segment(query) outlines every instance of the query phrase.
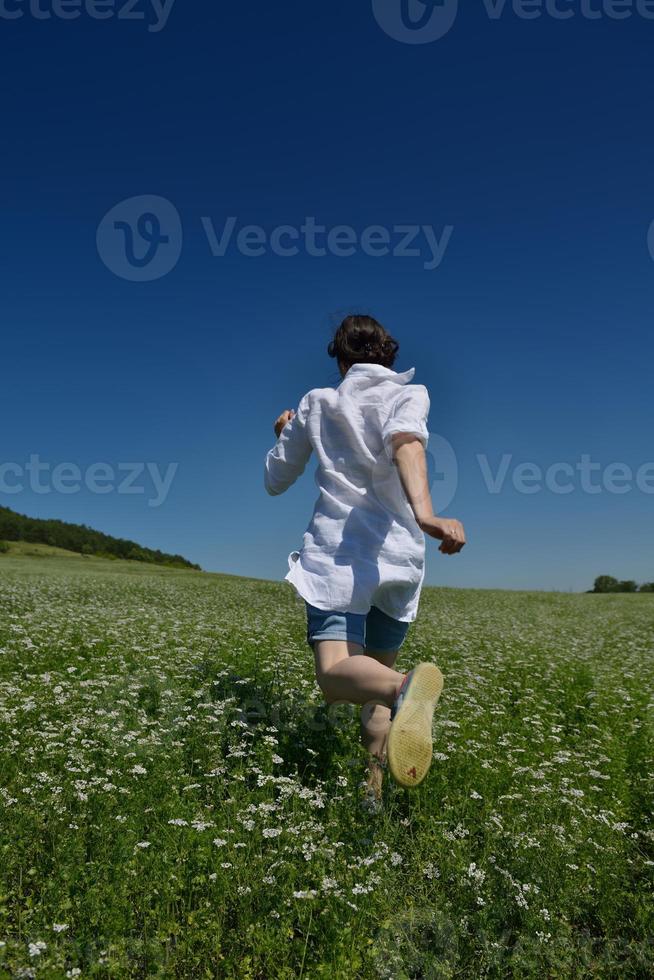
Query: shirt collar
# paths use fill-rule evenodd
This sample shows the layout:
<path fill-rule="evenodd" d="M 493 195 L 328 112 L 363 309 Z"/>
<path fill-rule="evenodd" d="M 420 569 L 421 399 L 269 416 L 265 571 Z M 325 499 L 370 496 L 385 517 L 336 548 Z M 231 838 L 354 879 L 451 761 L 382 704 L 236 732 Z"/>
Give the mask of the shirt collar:
<path fill-rule="evenodd" d="M 402 385 L 411 381 L 415 372 L 415 366 L 403 372 L 396 372 L 390 368 L 376 363 L 363 363 L 359 362 L 352 365 L 348 370 L 341 383 L 351 379 L 364 378 L 378 378 L 381 380 L 390 380 Z"/>

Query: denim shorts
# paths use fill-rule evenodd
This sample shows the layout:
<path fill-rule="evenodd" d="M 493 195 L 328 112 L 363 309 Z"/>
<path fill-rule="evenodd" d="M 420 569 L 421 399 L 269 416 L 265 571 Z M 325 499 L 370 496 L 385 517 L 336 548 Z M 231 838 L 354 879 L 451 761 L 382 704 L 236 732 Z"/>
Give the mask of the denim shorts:
<path fill-rule="evenodd" d="M 373 605 L 367 614 L 322 610 L 305 601 L 307 616 L 307 643 L 311 646 L 318 639 L 343 640 L 359 644 L 377 652 L 389 653 L 399 650 L 407 634 L 410 623 L 397 620 L 389 616 Z"/>

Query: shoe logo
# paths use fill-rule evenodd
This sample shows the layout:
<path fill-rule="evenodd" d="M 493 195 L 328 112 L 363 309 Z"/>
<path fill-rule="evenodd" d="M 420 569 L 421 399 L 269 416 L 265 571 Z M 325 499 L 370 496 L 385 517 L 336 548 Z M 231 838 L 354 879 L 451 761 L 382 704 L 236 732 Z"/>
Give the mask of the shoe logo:
<path fill-rule="evenodd" d="M 443 37 L 452 27 L 458 14 L 458 0 L 372 0 L 373 14 L 380 27 L 393 39 L 407 44 L 419 44 L 430 43 Z"/>
<path fill-rule="evenodd" d="M 410 769 L 407 772 L 408 775 L 415 779 L 417 778 L 417 773 L 416 768 L 415 766 Z"/>

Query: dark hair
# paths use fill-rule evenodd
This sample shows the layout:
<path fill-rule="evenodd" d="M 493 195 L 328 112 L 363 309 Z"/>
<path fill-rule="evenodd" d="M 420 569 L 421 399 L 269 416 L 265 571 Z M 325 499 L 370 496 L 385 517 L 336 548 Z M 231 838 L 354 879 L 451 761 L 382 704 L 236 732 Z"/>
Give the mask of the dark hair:
<path fill-rule="evenodd" d="M 327 351 L 330 357 L 336 357 L 347 369 L 355 363 L 376 363 L 389 368 L 393 366 L 400 345 L 377 320 L 367 315 L 348 315 L 338 328 L 332 341 L 328 344 Z"/>

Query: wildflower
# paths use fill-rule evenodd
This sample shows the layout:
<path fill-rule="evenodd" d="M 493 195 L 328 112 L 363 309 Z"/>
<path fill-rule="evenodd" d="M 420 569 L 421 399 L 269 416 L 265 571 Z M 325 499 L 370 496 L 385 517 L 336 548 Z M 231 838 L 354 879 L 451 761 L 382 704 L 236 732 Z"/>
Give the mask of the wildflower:
<path fill-rule="evenodd" d="M 391 865 L 396 866 L 402 864 L 403 860 L 402 856 L 396 852 L 393 852 L 390 856 Z"/>
<path fill-rule="evenodd" d="M 66 931 L 70 926 L 67 924 L 53 923 L 52 927 L 53 931 L 58 933 Z"/>
<path fill-rule="evenodd" d="M 486 873 L 482 869 L 478 869 L 476 863 L 472 862 L 469 866 L 467 872 L 468 877 L 474 879 L 475 882 L 480 885 L 485 881 Z"/>
<path fill-rule="evenodd" d="M 46 943 L 42 941 L 38 941 L 34 943 L 30 942 L 28 946 L 28 952 L 31 957 L 35 957 L 40 956 L 42 951 L 46 949 L 47 947 Z"/>
<path fill-rule="evenodd" d="M 188 826 L 188 822 L 182 818 L 174 818 L 169 820 L 168 819 L 168 824 L 176 826 Z"/>
<path fill-rule="evenodd" d="M 150 845 L 151 847 L 151 842 L 147 841 L 141 841 L 136 844 L 135 847 L 137 847 L 141 849 L 147 849 Z"/>
<path fill-rule="evenodd" d="M 317 891 L 311 889 L 303 891 L 293 891 L 293 897 L 297 899 L 304 899 L 313 898 L 317 896 Z"/>

